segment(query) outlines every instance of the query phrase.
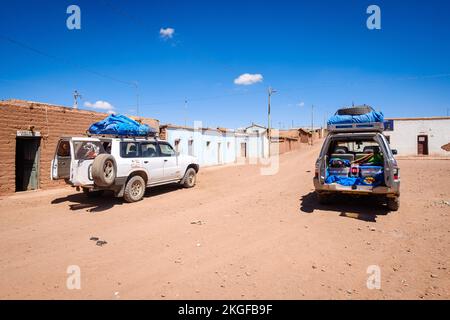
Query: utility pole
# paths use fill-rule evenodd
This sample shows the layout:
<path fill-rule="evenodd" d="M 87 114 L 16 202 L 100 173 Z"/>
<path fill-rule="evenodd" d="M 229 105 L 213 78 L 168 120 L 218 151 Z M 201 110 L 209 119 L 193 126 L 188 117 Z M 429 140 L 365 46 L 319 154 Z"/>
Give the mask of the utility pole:
<path fill-rule="evenodd" d="M 313 140 L 314 128 L 313 124 L 314 120 L 313 116 L 314 112 L 314 105 L 312 105 L 311 110 L 311 145 L 313 145 Z"/>
<path fill-rule="evenodd" d="M 270 120 L 271 112 L 271 95 L 277 91 L 270 87 L 268 89 L 268 132 L 268 140 L 269 146 L 268 151 L 269 158 L 271 153 L 270 151 L 271 141 L 271 118 Z"/>
<path fill-rule="evenodd" d="M 185 98 L 184 103 L 185 118 L 184 125 L 186 128 L 187 124 L 187 105 L 188 101 L 187 98 Z"/>
<path fill-rule="evenodd" d="M 74 107 L 74 109 L 78 109 L 78 98 L 80 98 L 81 100 L 82 96 L 82 95 L 77 92 L 79 91 L 75 90 L 73 93 L 74 101 L 73 109 Z"/>

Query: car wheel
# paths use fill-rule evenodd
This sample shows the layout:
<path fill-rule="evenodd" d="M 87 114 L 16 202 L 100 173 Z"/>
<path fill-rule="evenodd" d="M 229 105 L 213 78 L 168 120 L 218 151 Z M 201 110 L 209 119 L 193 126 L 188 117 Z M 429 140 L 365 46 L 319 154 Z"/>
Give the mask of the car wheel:
<path fill-rule="evenodd" d="M 83 188 L 83 193 L 89 198 L 99 197 L 103 195 L 104 191 L 104 190 L 89 191 L 91 190 L 88 188 Z"/>
<path fill-rule="evenodd" d="M 132 202 L 136 202 L 142 199 L 144 195 L 146 186 L 144 180 L 141 176 L 137 175 L 132 177 L 131 177 L 126 184 L 124 192 L 124 197 L 125 201 L 130 203 Z"/>
<path fill-rule="evenodd" d="M 114 159 L 112 155 L 106 154 L 99 154 L 94 160 L 92 167 L 92 175 L 94 182 L 97 186 L 103 187 L 107 187 L 111 186 L 114 182 L 116 175 L 116 164 Z"/>
<path fill-rule="evenodd" d="M 184 177 L 183 180 L 183 186 L 186 188 L 191 188 L 195 186 L 196 180 L 196 173 L 195 169 L 191 168 L 189 168 L 186 172 Z"/>
<path fill-rule="evenodd" d="M 317 193 L 318 200 L 320 204 L 329 204 L 331 201 L 331 195 L 324 193 Z"/>
<path fill-rule="evenodd" d="M 387 198 L 387 206 L 389 210 L 394 211 L 398 211 L 400 203 L 399 202 L 399 197 L 395 197 L 393 198 Z"/>

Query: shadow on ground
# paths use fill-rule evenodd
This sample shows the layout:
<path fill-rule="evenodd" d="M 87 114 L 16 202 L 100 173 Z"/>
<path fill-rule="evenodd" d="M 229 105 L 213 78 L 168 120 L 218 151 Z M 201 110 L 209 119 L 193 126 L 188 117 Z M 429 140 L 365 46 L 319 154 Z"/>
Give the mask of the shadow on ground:
<path fill-rule="evenodd" d="M 57 198 L 51 201 L 51 204 L 57 204 L 61 203 L 68 202 L 69 209 L 74 211 L 83 210 L 90 212 L 100 212 L 108 210 L 115 206 L 120 205 L 127 204 L 122 198 L 118 198 L 114 196 L 113 192 L 106 191 L 103 195 L 94 197 L 88 197 L 83 193 L 78 192 L 64 196 L 64 197 Z M 145 193 L 144 198 L 148 198 L 175 191 L 181 188 L 179 185 L 176 184 L 172 185 L 167 185 L 156 187 L 148 188 Z"/>
<path fill-rule="evenodd" d="M 391 211 L 376 197 L 366 196 L 356 197 L 351 195 L 343 194 L 333 198 L 330 204 L 320 204 L 316 192 L 311 192 L 301 197 L 300 202 L 300 213 L 313 213 L 315 210 L 328 211 L 336 213 L 343 217 L 352 218 L 365 221 L 375 222 L 378 215 L 385 215 Z"/>

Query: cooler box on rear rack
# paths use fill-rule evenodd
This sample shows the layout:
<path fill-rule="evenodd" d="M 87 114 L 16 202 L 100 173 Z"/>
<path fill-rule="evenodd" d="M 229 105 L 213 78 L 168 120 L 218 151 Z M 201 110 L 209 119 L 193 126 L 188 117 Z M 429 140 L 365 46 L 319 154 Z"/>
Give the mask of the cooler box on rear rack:
<path fill-rule="evenodd" d="M 361 166 L 359 167 L 362 178 L 363 177 L 374 177 L 378 174 L 384 173 L 383 172 L 383 167 L 379 166 Z"/>
<path fill-rule="evenodd" d="M 336 168 L 329 167 L 328 170 L 329 176 L 335 176 L 344 177 L 348 177 L 350 171 L 350 167 Z"/>

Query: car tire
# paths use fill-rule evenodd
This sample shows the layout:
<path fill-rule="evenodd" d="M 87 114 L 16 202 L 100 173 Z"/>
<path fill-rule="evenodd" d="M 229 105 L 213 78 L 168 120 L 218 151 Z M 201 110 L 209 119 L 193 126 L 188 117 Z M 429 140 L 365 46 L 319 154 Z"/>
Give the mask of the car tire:
<path fill-rule="evenodd" d="M 366 114 L 374 110 L 369 106 L 360 106 L 358 107 L 351 107 L 339 109 L 337 112 L 338 115 L 361 115 Z"/>
<path fill-rule="evenodd" d="M 324 193 L 317 193 L 317 195 L 319 203 L 325 205 L 325 204 L 329 204 L 331 201 L 331 195 Z"/>
<path fill-rule="evenodd" d="M 399 197 L 396 197 L 392 198 L 387 198 L 387 206 L 390 211 L 398 211 L 400 203 L 399 202 Z"/>
<path fill-rule="evenodd" d="M 108 187 L 113 184 L 116 177 L 116 173 L 117 167 L 115 162 L 114 157 L 108 154 L 99 154 L 94 160 L 92 167 L 92 175 L 94 182 L 97 186 L 104 187 Z"/>
<path fill-rule="evenodd" d="M 195 169 L 191 168 L 188 168 L 184 176 L 182 181 L 183 181 L 182 185 L 186 188 L 191 188 L 195 186 L 196 182 L 196 173 Z"/>
<path fill-rule="evenodd" d="M 104 191 L 104 190 L 89 191 L 91 190 L 88 188 L 83 188 L 83 193 L 89 198 L 99 197 L 103 195 Z"/>
<path fill-rule="evenodd" d="M 144 180 L 141 176 L 137 175 L 135 175 L 128 180 L 125 187 L 124 194 L 123 196 L 125 201 L 129 203 L 140 201 L 143 197 L 145 193 L 146 185 Z"/>

